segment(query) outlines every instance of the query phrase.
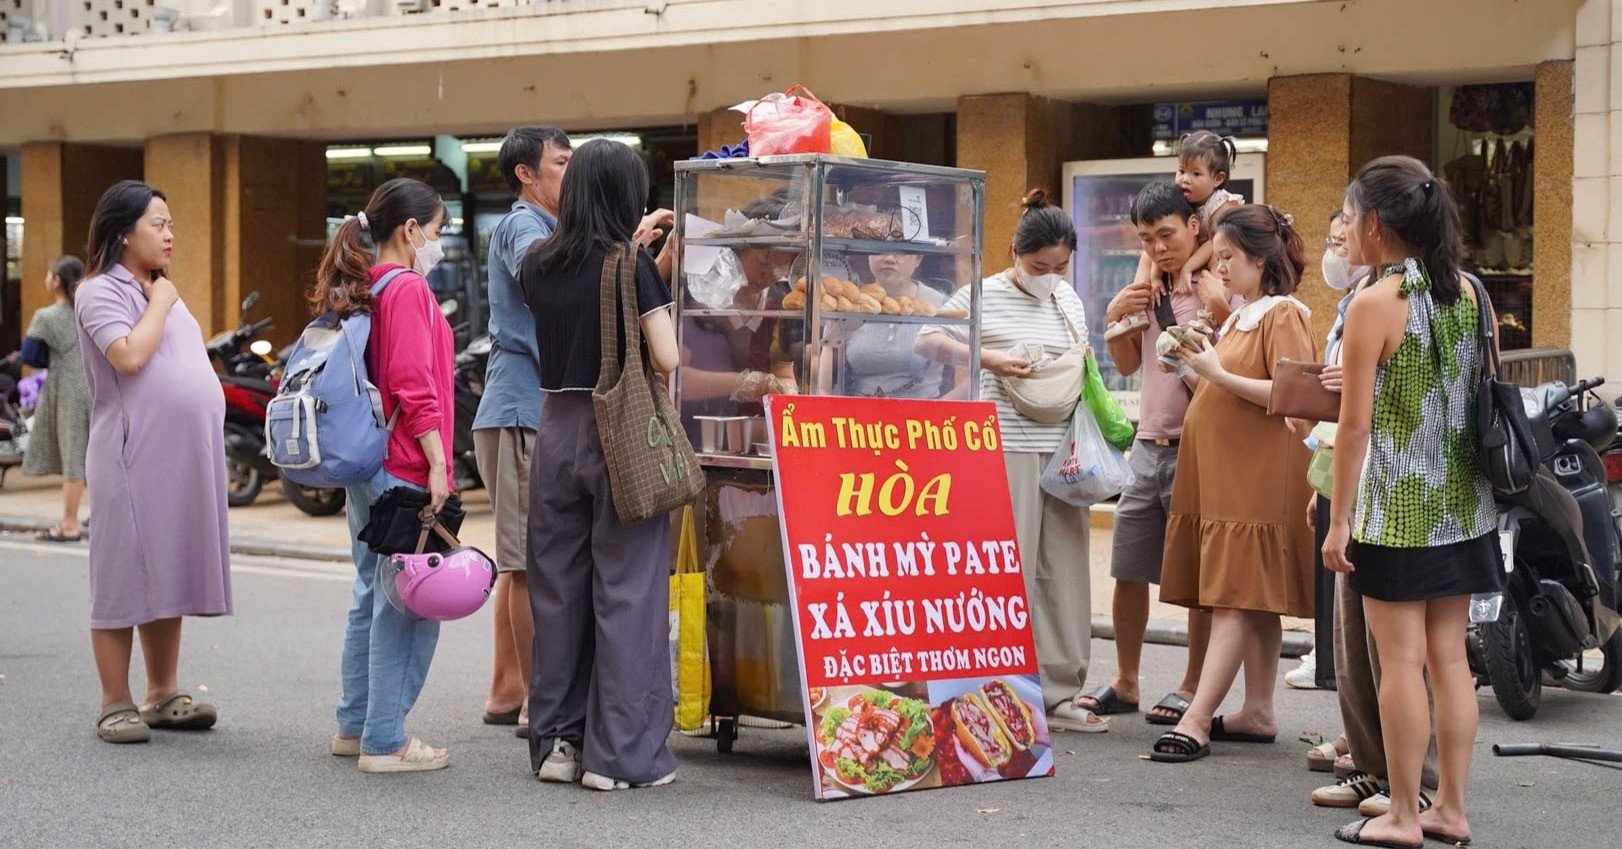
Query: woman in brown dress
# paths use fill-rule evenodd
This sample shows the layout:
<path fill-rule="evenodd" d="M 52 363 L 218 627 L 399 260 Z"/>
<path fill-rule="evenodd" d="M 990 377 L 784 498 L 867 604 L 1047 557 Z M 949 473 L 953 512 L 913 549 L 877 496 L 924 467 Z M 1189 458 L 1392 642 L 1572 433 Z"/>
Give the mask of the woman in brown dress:
<path fill-rule="evenodd" d="M 1315 361 L 1308 309 L 1292 296 L 1304 267 L 1302 241 L 1284 215 L 1259 203 L 1227 211 L 1217 221 L 1213 238 L 1216 269 L 1229 292 L 1245 302 L 1224 324 L 1215 346 L 1181 349 L 1181 358 L 1202 380 L 1187 412 L 1166 535 L 1161 601 L 1214 611 L 1211 641 L 1195 698 L 1178 726 L 1155 742 L 1150 756 L 1156 761 L 1185 762 L 1209 755 L 1211 741 L 1274 743 L 1277 731 L 1273 700 L 1281 643 L 1280 615 L 1313 616 L 1313 536 L 1298 510 L 1309 494 L 1305 476 L 1310 453 L 1286 419 L 1266 414 L 1274 367 L 1279 360 Z M 1227 717 L 1214 715 L 1243 665 L 1245 672 L 1245 703 L 1237 713 Z"/>

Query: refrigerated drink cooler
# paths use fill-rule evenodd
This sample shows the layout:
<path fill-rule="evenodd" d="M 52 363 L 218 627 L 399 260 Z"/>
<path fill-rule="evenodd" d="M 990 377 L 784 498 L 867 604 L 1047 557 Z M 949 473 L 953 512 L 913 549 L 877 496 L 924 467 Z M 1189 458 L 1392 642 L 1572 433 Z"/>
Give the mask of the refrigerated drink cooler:
<path fill-rule="evenodd" d="M 1141 251 L 1130 213 L 1139 189 L 1156 179 L 1172 179 L 1178 166 L 1176 157 L 1147 157 L 1132 159 L 1081 161 L 1065 163 L 1063 201 L 1077 227 L 1078 247 L 1072 263 L 1072 281 L 1085 306 L 1088 329 L 1103 378 L 1132 420 L 1137 421 L 1139 377 L 1119 374 L 1103 338 L 1107 306 L 1116 293 L 1132 282 Z M 1244 197 L 1247 202 L 1263 202 L 1265 153 L 1240 153 L 1226 189 Z"/>

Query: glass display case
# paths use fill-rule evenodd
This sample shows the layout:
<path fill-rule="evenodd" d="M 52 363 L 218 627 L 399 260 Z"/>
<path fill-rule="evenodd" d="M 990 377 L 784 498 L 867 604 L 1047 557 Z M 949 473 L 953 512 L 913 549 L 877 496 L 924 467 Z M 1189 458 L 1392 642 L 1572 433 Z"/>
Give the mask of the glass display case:
<path fill-rule="evenodd" d="M 697 160 L 676 163 L 677 267 L 672 282 L 682 363 L 673 380 L 673 394 L 686 431 L 707 470 L 708 490 L 696 507 L 699 559 L 707 573 L 712 712 L 722 718 L 719 741 L 725 750 L 737 728 L 730 718 L 745 714 L 801 722 L 802 705 L 762 400 L 769 393 L 936 399 L 978 399 L 980 375 L 977 356 L 964 363 L 940 363 L 915 353 L 914 341 L 925 328 L 942 329 L 978 350 L 982 265 L 984 173 L 968 170 L 811 154 L 751 159 Z"/>

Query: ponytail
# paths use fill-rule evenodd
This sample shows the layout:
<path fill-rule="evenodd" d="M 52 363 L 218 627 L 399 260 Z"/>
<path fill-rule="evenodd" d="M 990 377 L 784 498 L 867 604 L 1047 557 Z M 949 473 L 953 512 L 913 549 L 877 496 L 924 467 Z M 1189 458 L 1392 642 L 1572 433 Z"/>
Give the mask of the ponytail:
<path fill-rule="evenodd" d="M 1374 211 L 1383 228 L 1401 241 L 1424 266 L 1437 301 L 1446 304 L 1455 303 L 1459 297 L 1462 256 L 1462 230 L 1458 209 L 1448 185 L 1417 159 L 1404 156 L 1388 156 L 1375 159 L 1363 167 L 1347 189 L 1346 199 L 1360 213 Z"/>
<path fill-rule="evenodd" d="M 378 187 L 368 201 L 365 210 L 343 220 L 323 255 L 307 299 L 313 314 L 320 315 L 331 309 L 343 319 L 357 313 L 371 313 L 375 305 L 371 291 L 371 271 L 376 259 L 376 247 L 389 241 L 398 228 L 413 220 L 425 228 L 446 210 L 443 201 L 431 186 L 414 179 L 396 177 Z"/>

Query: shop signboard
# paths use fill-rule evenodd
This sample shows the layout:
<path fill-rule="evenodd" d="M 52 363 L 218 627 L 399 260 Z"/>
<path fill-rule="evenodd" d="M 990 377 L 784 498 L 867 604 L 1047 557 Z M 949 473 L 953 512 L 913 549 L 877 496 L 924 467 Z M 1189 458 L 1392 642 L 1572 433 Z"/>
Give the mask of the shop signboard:
<path fill-rule="evenodd" d="M 830 800 L 1053 774 L 1053 761 L 995 406 L 989 403 L 771 395 L 766 400 L 784 550 L 817 799 Z"/>
<path fill-rule="evenodd" d="M 1208 130 L 1222 136 L 1249 137 L 1265 137 L 1268 129 L 1268 107 L 1266 98 L 1212 101 L 1157 103 L 1154 108 L 1154 138 L 1158 140 L 1177 140 L 1184 134 L 1198 130 Z"/>

